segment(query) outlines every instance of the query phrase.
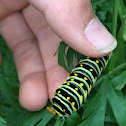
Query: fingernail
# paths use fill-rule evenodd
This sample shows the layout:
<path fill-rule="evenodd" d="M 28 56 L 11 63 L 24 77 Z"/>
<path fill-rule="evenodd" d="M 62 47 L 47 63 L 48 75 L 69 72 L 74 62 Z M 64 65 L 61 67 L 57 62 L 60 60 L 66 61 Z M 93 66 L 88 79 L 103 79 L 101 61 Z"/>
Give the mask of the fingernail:
<path fill-rule="evenodd" d="M 102 24 L 97 18 L 93 18 L 89 23 L 86 28 L 85 33 L 86 36 L 89 42 L 94 46 L 96 50 L 102 53 L 106 53 L 110 52 L 115 49 L 117 45 L 117 41 L 116 40 L 110 33 Z"/>

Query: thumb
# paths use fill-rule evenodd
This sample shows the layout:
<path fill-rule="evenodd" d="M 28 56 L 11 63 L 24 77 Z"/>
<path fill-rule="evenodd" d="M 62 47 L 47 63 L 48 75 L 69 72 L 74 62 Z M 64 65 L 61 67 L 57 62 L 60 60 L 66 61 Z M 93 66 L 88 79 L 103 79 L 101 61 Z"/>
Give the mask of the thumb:
<path fill-rule="evenodd" d="M 77 51 L 87 56 L 96 57 L 100 57 L 105 55 L 110 52 L 116 47 L 117 43 L 115 39 L 107 30 L 101 23 L 95 15 L 92 9 L 91 3 L 90 0 L 42 0 L 29 0 L 30 3 L 35 7 L 42 13 L 43 13 L 48 24 L 53 31 L 64 41 L 71 47 Z"/>

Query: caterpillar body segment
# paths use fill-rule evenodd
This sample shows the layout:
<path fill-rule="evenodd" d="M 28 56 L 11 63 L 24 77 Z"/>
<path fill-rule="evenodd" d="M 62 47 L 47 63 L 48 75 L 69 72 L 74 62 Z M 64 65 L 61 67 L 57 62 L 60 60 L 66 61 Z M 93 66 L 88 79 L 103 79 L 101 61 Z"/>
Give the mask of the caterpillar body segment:
<path fill-rule="evenodd" d="M 87 98 L 93 86 L 94 86 L 97 79 L 101 74 L 101 73 L 105 68 L 111 56 L 111 52 L 110 54 L 104 57 L 98 58 L 93 58 L 84 56 L 79 62 L 77 66 L 73 68 L 72 72 L 70 74 L 67 78 L 65 82 L 57 89 L 52 100 L 52 104 L 53 104 L 52 108 L 49 108 L 48 106 L 48 111 L 49 111 L 53 114 L 55 114 L 59 116 L 64 118 L 67 117 L 78 110 L 83 105 Z"/>

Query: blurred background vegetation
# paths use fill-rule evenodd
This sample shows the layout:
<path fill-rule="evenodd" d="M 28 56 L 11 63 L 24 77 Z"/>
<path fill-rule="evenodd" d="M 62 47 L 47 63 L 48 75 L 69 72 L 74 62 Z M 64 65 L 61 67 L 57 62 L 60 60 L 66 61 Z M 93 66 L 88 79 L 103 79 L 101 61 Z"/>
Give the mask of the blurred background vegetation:
<path fill-rule="evenodd" d="M 126 86 L 125 88 L 126 80 L 126 50 L 125 52 L 126 46 L 126 0 L 92 0 L 93 9 L 96 14 L 108 30 L 115 36 L 118 41 L 118 47 L 114 51 L 110 62 L 107 68 L 97 82 L 88 100 L 80 110 L 65 120 L 59 125 L 70 126 L 119 126 L 126 126 Z M 11 51 L 8 48 L 1 36 L 0 38 L 0 51 L 2 55 L 2 64 L 0 68 L 0 126 L 54 126 L 57 119 L 57 117 L 52 115 L 44 108 L 37 112 L 30 112 L 26 110 L 21 107 L 18 100 L 19 86 L 19 82 L 15 65 Z M 73 68 L 72 64 L 74 55 L 79 59 L 81 55 L 69 47 L 67 54 L 65 54 L 65 50 L 67 46 L 64 42 L 61 42 L 58 49 L 58 60 L 59 64 L 69 71 Z M 67 61 L 67 65 L 65 64 L 64 57 L 65 57 Z M 51 106 L 50 102 L 48 102 L 48 106 Z"/>

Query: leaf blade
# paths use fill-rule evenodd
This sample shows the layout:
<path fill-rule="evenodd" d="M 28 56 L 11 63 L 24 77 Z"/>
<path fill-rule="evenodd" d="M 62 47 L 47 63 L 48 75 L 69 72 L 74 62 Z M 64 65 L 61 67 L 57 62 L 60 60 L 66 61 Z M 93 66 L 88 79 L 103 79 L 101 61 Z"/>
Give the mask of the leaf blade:
<path fill-rule="evenodd" d="M 126 118 L 125 120 L 126 114 L 126 110 L 123 106 L 123 103 L 122 103 L 117 95 L 114 90 L 110 82 L 110 79 L 107 80 L 106 88 L 108 92 L 107 94 L 107 98 L 110 104 L 113 111 L 115 117 L 119 125 L 122 126 L 126 125 Z"/>

